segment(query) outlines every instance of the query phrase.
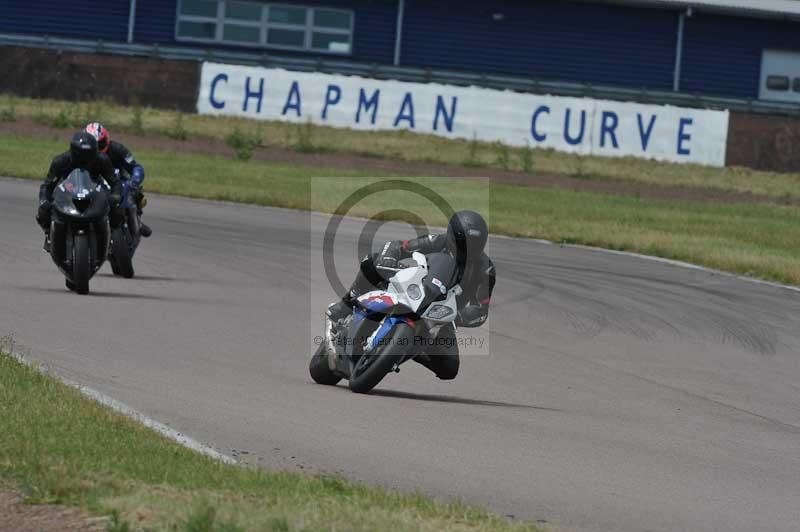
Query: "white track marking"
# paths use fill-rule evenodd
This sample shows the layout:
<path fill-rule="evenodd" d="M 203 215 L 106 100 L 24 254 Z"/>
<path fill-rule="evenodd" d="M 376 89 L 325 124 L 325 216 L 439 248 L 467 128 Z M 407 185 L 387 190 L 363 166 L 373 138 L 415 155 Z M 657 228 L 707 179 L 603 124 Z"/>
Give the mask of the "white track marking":
<path fill-rule="evenodd" d="M 82 395 L 107 407 L 114 411 L 134 420 L 148 428 L 185 447 L 206 456 L 224 463 L 231 464 L 237 464 L 235 459 L 176 430 L 145 415 L 122 402 L 94 389 L 63 377 L 49 370 L 49 366 L 40 363 L 12 350 L 11 356 L 16 360 L 41 373 L 52 377 L 69 386 L 78 390 Z"/>

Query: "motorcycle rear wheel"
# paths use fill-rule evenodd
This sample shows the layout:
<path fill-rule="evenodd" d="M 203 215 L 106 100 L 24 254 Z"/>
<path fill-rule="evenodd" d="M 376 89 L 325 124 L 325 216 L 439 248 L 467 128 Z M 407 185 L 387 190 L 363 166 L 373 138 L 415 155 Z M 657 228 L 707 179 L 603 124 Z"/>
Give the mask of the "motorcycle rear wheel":
<path fill-rule="evenodd" d="M 335 385 L 342 379 L 331 371 L 328 364 L 328 357 L 323 344 L 321 344 L 317 349 L 310 362 L 309 367 L 309 371 L 312 378 L 316 383 L 324 385 Z"/>
<path fill-rule="evenodd" d="M 124 278 L 129 279 L 134 277 L 134 272 L 128 234 L 124 228 L 120 227 L 112 233 L 112 270 L 115 275 L 119 275 Z"/>

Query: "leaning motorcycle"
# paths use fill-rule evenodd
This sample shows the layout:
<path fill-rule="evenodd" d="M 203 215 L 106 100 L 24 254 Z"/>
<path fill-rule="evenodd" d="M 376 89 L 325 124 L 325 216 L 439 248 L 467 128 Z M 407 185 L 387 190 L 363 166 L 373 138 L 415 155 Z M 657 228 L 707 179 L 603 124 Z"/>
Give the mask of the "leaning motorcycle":
<path fill-rule="evenodd" d="M 414 252 L 410 264 L 403 264 L 401 268 L 378 268 L 390 276 L 386 290 L 377 290 L 366 293 L 356 299 L 352 314 L 334 323 L 327 315 L 323 340 L 311 360 L 309 368 L 312 379 L 319 384 L 334 385 L 347 378 L 350 390 L 357 393 L 367 393 L 380 383 L 389 372 L 398 372 L 402 364 L 413 359 L 427 356 L 424 346 L 429 345 L 428 339 L 436 338 L 442 327 L 455 321 L 458 314 L 456 298 L 461 292 L 457 277 L 458 273 L 456 262 L 448 253 L 423 254 Z"/>
<path fill-rule="evenodd" d="M 111 232 L 111 246 L 109 256 L 109 261 L 114 275 L 129 279 L 134 277 L 133 256 L 141 240 L 140 230 L 141 224 L 136 203 L 134 197 L 134 191 L 130 180 L 120 176 L 120 180 L 122 187 L 121 201 L 120 206 L 123 213 L 122 224 Z"/>
<path fill-rule="evenodd" d="M 85 169 L 75 169 L 54 188 L 52 206 L 52 218 L 50 230 L 51 250 L 51 258 L 65 276 L 67 288 L 81 294 L 88 294 L 90 278 L 100 269 L 106 258 L 109 246 L 109 213 L 110 205 L 108 195 L 103 185 L 94 181 Z"/>

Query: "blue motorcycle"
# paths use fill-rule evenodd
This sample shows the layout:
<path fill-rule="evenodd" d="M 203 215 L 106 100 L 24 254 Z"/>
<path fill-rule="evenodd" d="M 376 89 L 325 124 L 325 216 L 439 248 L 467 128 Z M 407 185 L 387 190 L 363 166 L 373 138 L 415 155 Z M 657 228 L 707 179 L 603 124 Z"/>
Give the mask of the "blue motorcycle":
<path fill-rule="evenodd" d="M 112 230 L 109 260 L 114 275 L 129 279 L 134 277 L 133 257 L 141 239 L 141 223 L 135 199 L 135 189 L 131 180 L 118 173 L 122 187 L 122 193 L 120 206 L 123 212 L 123 223 L 117 228 Z"/>

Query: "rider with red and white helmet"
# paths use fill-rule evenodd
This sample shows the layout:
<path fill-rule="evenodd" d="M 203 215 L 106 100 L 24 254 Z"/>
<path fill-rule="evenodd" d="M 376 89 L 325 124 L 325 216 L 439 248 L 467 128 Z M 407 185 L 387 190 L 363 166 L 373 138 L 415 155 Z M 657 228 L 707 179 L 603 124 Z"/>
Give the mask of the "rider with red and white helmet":
<path fill-rule="evenodd" d="M 91 122 L 85 127 L 85 131 L 97 138 L 98 151 L 107 155 L 115 169 L 119 171 L 120 178 L 130 180 L 130 191 L 137 204 L 138 212 L 140 216 L 146 203 L 142 189 L 142 185 L 145 177 L 144 169 L 135 159 L 132 153 L 121 143 L 112 140 L 109 130 L 98 122 Z M 141 222 L 140 232 L 143 237 L 149 237 L 152 233 L 150 227 Z"/>

